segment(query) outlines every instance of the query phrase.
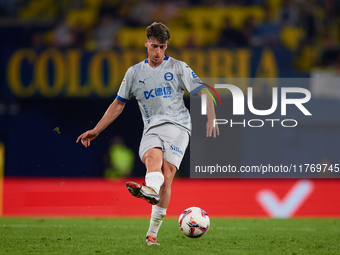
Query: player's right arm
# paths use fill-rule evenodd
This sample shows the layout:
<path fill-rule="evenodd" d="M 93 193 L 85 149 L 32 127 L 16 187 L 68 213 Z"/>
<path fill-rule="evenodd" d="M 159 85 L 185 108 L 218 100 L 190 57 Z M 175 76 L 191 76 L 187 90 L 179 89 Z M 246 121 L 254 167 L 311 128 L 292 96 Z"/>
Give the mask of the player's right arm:
<path fill-rule="evenodd" d="M 121 101 L 117 99 L 115 99 L 110 105 L 101 119 L 93 129 L 87 131 L 82 134 L 77 138 L 76 143 L 80 142 L 86 147 L 90 146 L 90 142 L 94 139 L 108 126 L 121 114 L 124 108 L 126 103 Z"/>
<path fill-rule="evenodd" d="M 90 146 L 90 142 L 94 139 L 108 126 L 121 114 L 124 108 L 126 103 L 128 102 L 132 95 L 132 87 L 134 79 L 135 71 L 134 67 L 130 67 L 126 73 L 124 78 L 121 84 L 115 100 L 111 104 L 106 111 L 102 118 L 93 129 L 87 131 L 78 137 L 77 144 L 80 140 L 82 144 L 86 147 Z"/>

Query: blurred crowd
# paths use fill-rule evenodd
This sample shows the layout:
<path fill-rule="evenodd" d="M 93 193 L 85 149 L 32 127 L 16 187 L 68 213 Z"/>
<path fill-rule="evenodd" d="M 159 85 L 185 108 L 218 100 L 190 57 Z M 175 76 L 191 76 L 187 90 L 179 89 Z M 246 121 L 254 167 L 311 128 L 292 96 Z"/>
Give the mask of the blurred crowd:
<path fill-rule="evenodd" d="M 119 49 L 123 47 L 118 32 L 125 28 L 145 27 L 154 21 L 161 21 L 170 26 L 192 29 L 192 24 L 186 18 L 186 14 L 192 10 L 200 8 L 204 11 L 211 7 L 228 9 L 237 7 L 244 8 L 255 6 L 261 10 L 261 19 L 250 14 L 242 19 L 242 24 L 236 26 L 234 21 L 227 16 L 220 22 L 215 40 L 198 44 L 195 35 L 188 37 L 181 47 L 185 48 L 206 47 L 284 47 L 290 49 L 298 56 L 302 57 L 300 63 L 302 69 L 306 65 L 304 60 L 313 61 L 315 65 L 324 66 L 336 66 L 340 68 L 340 52 L 339 48 L 340 34 L 340 1 L 334 0 L 199 0 L 128 0 L 124 1 L 110 0 L 0 0 L 0 12 L 2 21 L 6 20 L 5 25 L 10 21 L 19 21 L 32 24 L 29 35 L 31 47 L 38 49 L 51 46 L 62 48 L 76 47 L 91 50 Z M 210 18 L 198 16 L 194 18 L 198 21 Z M 44 23 L 49 25 L 43 26 Z"/>

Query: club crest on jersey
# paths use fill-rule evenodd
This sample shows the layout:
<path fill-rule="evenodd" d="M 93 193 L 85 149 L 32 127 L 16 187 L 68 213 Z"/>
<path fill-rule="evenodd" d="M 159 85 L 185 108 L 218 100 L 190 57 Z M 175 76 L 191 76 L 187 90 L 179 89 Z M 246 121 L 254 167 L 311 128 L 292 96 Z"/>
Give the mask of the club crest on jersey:
<path fill-rule="evenodd" d="M 165 80 L 170 81 L 173 79 L 173 74 L 171 72 L 167 72 L 167 74 L 166 72 L 164 76 Z"/>

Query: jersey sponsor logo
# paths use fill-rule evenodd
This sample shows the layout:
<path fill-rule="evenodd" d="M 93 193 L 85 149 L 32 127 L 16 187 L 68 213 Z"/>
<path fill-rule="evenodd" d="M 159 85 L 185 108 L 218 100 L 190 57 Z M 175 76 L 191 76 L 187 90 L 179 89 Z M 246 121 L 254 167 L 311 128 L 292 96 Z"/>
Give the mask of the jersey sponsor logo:
<path fill-rule="evenodd" d="M 198 76 L 193 72 L 191 73 L 193 78 L 198 78 Z"/>
<path fill-rule="evenodd" d="M 152 89 L 149 91 L 144 91 L 144 95 L 147 100 L 151 97 L 152 98 L 162 96 L 163 98 L 167 98 L 171 97 L 171 87 L 169 86 L 165 87 L 160 87 L 153 89 Z"/>
<path fill-rule="evenodd" d="M 148 118 L 147 121 L 149 124 L 150 122 L 150 117 L 149 113 L 145 104 L 143 104 L 143 108 L 146 116 Z"/>
<path fill-rule="evenodd" d="M 192 83 L 194 84 L 203 82 L 198 78 L 194 78 L 196 79 L 192 79 Z"/>
<path fill-rule="evenodd" d="M 149 90 L 151 91 L 144 91 L 145 98 L 148 99 L 151 97 L 155 97 L 152 93 L 154 89 Z"/>
<path fill-rule="evenodd" d="M 173 74 L 171 72 L 167 72 L 167 74 L 166 72 L 164 76 L 165 80 L 170 81 L 173 79 Z"/>
<path fill-rule="evenodd" d="M 171 145 L 170 145 L 170 149 L 176 152 L 177 152 L 182 155 L 184 154 L 182 150 L 180 150 L 177 146 Z"/>

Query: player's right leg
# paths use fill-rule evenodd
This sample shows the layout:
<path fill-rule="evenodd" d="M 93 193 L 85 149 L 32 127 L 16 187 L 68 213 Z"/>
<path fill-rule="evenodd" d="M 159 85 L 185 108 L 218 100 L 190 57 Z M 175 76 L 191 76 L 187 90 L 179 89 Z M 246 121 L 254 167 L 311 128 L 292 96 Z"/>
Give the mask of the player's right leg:
<path fill-rule="evenodd" d="M 147 169 L 147 172 L 145 177 L 145 181 L 146 185 L 141 185 L 134 182 L 130 181 L 126 183 L 127 188 L 132 195 L 138 198 L 141 198 L 152 204 L 157 204 L 160 200 L 159 195 L 159 191 L 164 181 L 164 177 L 162 173 L 163 153 L 162 149 L 157 147 L 158 148 L 152 148 L 147 150 L 142 157 L 142 161 L 145 165 Z"/>
<path fill-rule="evenodd" d="M 126 186 L 128 190 L 131 194 L 132 195 L 138 198 L 144 199 L 144 200 L 153 205 L 159 203 L 160 200 L 159 195 L 154 189 L 145 185 L 141 185 L 132 181 L 128 181 L 126 184 Z"/>

